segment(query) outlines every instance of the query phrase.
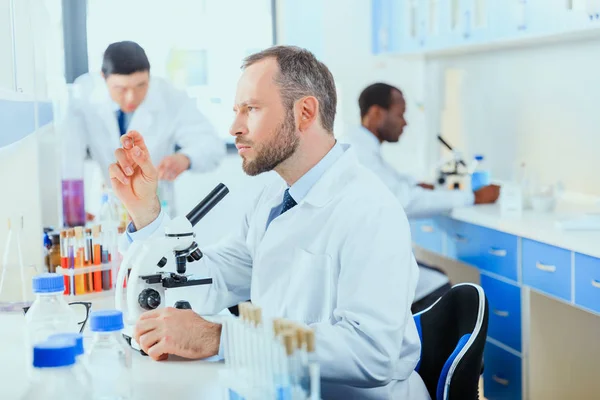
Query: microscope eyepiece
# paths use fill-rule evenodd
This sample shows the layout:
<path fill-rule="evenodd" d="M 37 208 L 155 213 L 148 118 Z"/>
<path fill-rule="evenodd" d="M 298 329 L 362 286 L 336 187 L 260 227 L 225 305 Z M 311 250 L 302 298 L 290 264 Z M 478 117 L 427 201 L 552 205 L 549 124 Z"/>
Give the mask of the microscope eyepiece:
<path fill-rule="evenodd" d="M 224 184 L 220 183 L 197 205 L 186 216 L 193 227 L 229 193 L 229 190 Z"/>

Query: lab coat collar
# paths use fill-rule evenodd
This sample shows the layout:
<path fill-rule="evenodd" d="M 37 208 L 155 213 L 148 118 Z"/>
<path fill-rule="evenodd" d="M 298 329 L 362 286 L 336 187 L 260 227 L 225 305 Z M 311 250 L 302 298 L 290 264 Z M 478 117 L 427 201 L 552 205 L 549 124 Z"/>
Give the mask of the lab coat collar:
<path fill-rule="evenodd" d="M 304 200 L 304 199 L 314 185 L 321 177 L 345 152 L 337 140 L 332 148 L 319 162 L 292 185 L 289 189 L 289 193 L 294 200 L 298 203 Z"/>
<path fill-rule="evenodd" d="M 347 179 L 345 178 L 353 167 L 359 165 L 358 160 L 352 148 L 347 144 L 339 144 L 344 152 L 337 160 L 321 177 L 313 186 L 304 198 L 304 202 L 312 205 L 316 207 L 322 207 L 329 203 L 336 195 L 344 189 Z"/>
<path fill-rule="evenodd" d="M 378 139 L 373 133 L 363 126 L 361 125 L 359 128 L 354 130 L 352 134 L 354 137 L 356 142 L 358 142 L 361 147 L 365 147 L 361 150 L 374 153 L 381 154 L 381 144 Z"/>

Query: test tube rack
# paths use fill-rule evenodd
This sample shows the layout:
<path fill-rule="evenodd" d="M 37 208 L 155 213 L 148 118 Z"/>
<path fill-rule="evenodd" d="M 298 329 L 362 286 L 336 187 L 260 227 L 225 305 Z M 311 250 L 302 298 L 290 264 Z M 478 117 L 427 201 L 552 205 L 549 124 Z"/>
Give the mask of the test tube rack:
<path fill-rule="evenodd" d="M 221 373 L 227 392 L 226 397 L 230 400 L 262 400 L 266 399 L 283 400 L 320 400 L 320 371 L 315 352 L 315 332 L 307 326 L 283 319 L 267 319 L 263 318 L 261 309 L 249 303 L 241 303 L 239 307 L 240 317 L 231 316 L 225 319 L 223 326 L 225 368 Z"/>
<path fill-rule="evenodd" d="M 89 228 L 79 227 L 63 230 L 60 234 L 61 265 L 56 267 L 56 273 L 64 275 L 65 289 L 64 294 L 73 297 L 101 293 L 110 293 L 115 288 L 116 278 L 121 258 L 116 246 L 117 233 L 110 230 L 103 232 L 100 224 Z"/>

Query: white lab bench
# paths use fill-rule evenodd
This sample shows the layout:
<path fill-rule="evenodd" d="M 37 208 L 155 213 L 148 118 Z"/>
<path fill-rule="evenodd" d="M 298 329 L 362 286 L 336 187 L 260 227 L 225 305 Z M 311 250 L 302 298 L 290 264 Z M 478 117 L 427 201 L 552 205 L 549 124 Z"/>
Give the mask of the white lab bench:
<path fill-rule="evenodd" d="M 581 207 L 564 205 L 554 213 L 538 213 L 526 210 L 520 216 L 504 217 L 496 204 L 454 209 L 448 216 L 411 221 L 412 237 L 417 258 L 447 271 L 454 283 L 463 280 L 479 281 L 486 293 L 490 311 L 487 343 L 484 358 L 484 390 L 486 399 L 528 399 L 597 398 L 599 383 L 592 373 L 600 368 L 600 345 L 597 339 L 600 330 L 600 232 L 564 231 L 555 226 L 558 219 L 582 211 Z M 476 274 L 468 278 L 452 279 L 455 269 L 464 269 L 466 265 L 475 268 Z"/>
<path fill-rule="evenodd" d="M 175 399 L 182 400 L 213 399 L 217 400 L 223 398 L 226 392 L 223 386 L 219 384 L 219 371 L 224 368 L 223 362 L 207 361 L 194 361 L 171 356 L 168 361 L 156 362 L 134 351 L 132 366 L 134 381 L 134 399 Z M 0 400 L 18 400 L 26 389 L 28 385 L 28 380 L 25 351 L 26 347 L 24 331 L 25 321 L 23 314 L 0 314 Z M 111 298 L 105 298 L 98 301 L 92 300 L 92 310 L 111 308 L 113 303 Z M 85 344 L 89 343 L 90 334 L 89 323 L 84 332 Z"/>

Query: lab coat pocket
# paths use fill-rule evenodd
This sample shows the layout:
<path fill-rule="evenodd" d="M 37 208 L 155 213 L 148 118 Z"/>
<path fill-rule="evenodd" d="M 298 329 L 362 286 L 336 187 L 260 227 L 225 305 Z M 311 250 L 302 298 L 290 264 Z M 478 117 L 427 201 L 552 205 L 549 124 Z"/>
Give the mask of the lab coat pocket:
<path fill-rule="evenodd" d="M 329 320 L 331 314 L 332 300 L 332 258 L 327 254 L 313 254 L 305 250 L 297 248 L 294 252 L 294 256 L 290 266 L 290 278 L 285 297 L 286 316 L 291 319 L 303 322 L 307 324 Z"/>

